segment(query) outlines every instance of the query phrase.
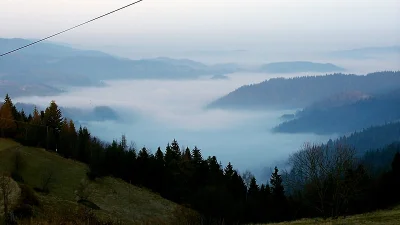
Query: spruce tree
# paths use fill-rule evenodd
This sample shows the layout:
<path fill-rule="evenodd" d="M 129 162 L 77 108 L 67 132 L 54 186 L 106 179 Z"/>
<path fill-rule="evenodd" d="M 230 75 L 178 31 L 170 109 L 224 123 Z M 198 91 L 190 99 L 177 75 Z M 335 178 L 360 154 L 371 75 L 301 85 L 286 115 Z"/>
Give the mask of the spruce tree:
<path fill-rule="evenodd" d="M 281 197 L 284 196 L 284 190 L 282 178 L 280 174 L 278 173 L 279 171 L 277 167 L 275 167 L 274 172 L 271 176 L 271 177 L 270 181 L 271 185 L 272 194 L 277 197 Z"/>
<path fill-rule="evenodd" d="M 224 175 L 229 178 L 230 178 L 232 177 L 234 172 L 232 164 L 229 162 L 228 164 L 224 169 Z"/>
<path fill-rule="evenodd" d="M 15 121 L 15 116 L 14 118 L 12 107 L 13 109 L 13 105 L 10 98 L 9 97 L 7 93 L 5 100 L 0 109 L 0 123 L 1 133 L 2 137 L 9 136 L 16 130 L 17 126 L 17 125 Z"/>
<path fill-rule="evenodd" d="M 51 101 L 50 105 L 46 109 L 44 113 L 44 119 L 45 125 L 52 129 L 55 133 L 59 133 L 61 129 L 63 119 L 61 111 L 55 101 Z"/>

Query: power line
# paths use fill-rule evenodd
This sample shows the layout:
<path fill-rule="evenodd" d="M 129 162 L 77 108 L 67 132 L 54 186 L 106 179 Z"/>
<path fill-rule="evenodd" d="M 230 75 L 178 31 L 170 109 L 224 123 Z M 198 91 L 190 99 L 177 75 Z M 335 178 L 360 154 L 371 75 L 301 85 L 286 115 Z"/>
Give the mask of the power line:
<path fill-rule="evenodd" d="M 85 22 L 77 25 L 68 29 L 62 31 L 39 40 L 26 45 L 15 49 L 5 53 L 1 54 L 0 57 L 7 55 L 20 50 L 38 43 L 48 39 L 74 29 L 89 23 L 99 19 L 103 17 L 107 16 L 116 12 L 134 5 L 140 2 L 145 1 L 143 0 L 138 0 L 134 2 L 117 9 L 102 15 Z"/>

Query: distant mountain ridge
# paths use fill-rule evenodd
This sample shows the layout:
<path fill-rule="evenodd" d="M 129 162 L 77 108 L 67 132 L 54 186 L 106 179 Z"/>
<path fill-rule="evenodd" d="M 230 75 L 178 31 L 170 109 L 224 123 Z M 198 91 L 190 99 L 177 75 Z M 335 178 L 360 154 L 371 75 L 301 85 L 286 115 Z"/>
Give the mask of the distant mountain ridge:
<path fill-rule="evenodd" d="M 263 110 L 270 109 L 294 109 L 303 108 L 316 102 L 333 96 L 341 93 L 359 91 L 368 94 L 383 92 L 389 90 L 393 90 L 400 87 L 400 71 L 383 71 L 364 75 L 344 74 L 340 73 L 318 76 L 309 76 L 290 78 L 275 78 L 267 80 L 257 84 L 245 85 L 218 99 L 205 106 L 209 109 L 216 108 L 250 110 L 259 109 Z"/>
<path fill-rule="evenodd" d="M 276 62 L 263 65 L 261 67 L 259 70 L 260 72 L 277 73 L 286 73 L 307 72 L 340 72 L 345 71 L 345 69 L 330 63 L 317 63 L 305 61 L 293 61 L 291 62 Z"/>
<path fill-rule="evenodd" d="M 232 73 L 241 69 L 235 64 L 225 64 L 207 65 L 187 59 L 174 59 L 163 57 L 152 59 L 132 60 L 115 56 L 98 51 L 76 49 L 63 45 L 46 42 L 42 42 L 3 57 L 0 61 L 0 80 L 3 84 L 4 88 L 0 90 L 0 94 L 3 95 L 8 92 L 13 92 L 13 96 L 30 95 L 42 95 L 59 93 L 63 90 L 47 90 L 44 86 L 87 86 L 100 85 L 100 81 L 104 80 L 127 79 L 198 79 L 200 76 Z M 33 41 L 18 38 L 10 39 L 0 38 L 0 52 L 3 53 L 28 44 Z M 36 92 L 27 92 L 22 90 L 24 86 L 33 86 L 41 87 L 41 90 Z M 13 83 L 12 87 L 4 86 L 6 83 Z"/>
<path fill-rule="evenodd" d="M 344 58 L 355 58 L 355 59 L 359 58 L 363 59 L 364 58 L 374 58 L 381 55 L 394 54 L 399 54 L 400 56 L 400 46 L 387 46 L 385 47 L 369 47 L 353 49 L 348 50 L 334 51 L 327 54 L 329 56 Z"/>

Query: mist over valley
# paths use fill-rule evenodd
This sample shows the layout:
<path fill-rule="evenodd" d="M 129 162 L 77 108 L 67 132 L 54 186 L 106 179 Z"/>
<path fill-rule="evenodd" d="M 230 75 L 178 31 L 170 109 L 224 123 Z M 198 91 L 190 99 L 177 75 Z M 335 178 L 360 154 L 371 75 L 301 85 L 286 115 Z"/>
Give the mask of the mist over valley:
<path fill-rule="evenodd" d="M 143 61 L 156 68 L 159 62 L 174 70 L 159 68 L 150 79 L 135 76 L 135 72 L 131 72 L 132 78 L 128 78 L 130 74 L 127 70 L 122 77 L 113 79 L 112 72 L 104 73 L 98 79 L 93 72 L 91 80 L 95 82 L 101 82 L 102 85 L 81 84 L 77 85 L 65 83 L 62 91 L 53 96 L 51 92 L 41 95 L 21 93 L 13 101 L 31 105 L 30 110 L 34 104 L 44 109 L 52 99 L 67 109 L 74 109 L 75 116 L 71 113 L 66 115 L 81 125 L 89 128 L 92 134 L 106 141 L 118 140 L 123 134 L 139 148 L 145 146 L 154 153 L 158 146 L 163 148 L 175 138 L 179 144 L 192 148 L 196 146 L 202 149 L 204 155 L 216 155 L 223 165 L 230 162 L 241 171 L 250 170 L 261 180 L 266 180 L 274 165 L 284 165 L 287 156 L 300 148 L 305 142 L 324 143 L 329 139 L 334 139 L 343 133 L 334 131 L 319 136 L 313 132 L 299 133 L 286 133 L 272 132 L 282 121 L 280 116 L 293 114 L 308 105 L 305 103 L 280 109 L 255 110 L 251 107 L 233 109 L 210 109 L 205 106 L 244 85 L 255 84 L 271 79 L 321 75 L 339 72 L 350 74 L 365 70 L 361 59 L 352 66 L 334 69 L 335 60 L 329 61 L 334 64 L 318 63 L 309 63 L 303 60 L 283 61 L 282 68 L 276 67 L 277 63 L 263 63 L 252 67 L 240 66 L 240 62 L 230 63 L 202 63 L 187 59 L 175 59 L 167 57 L 157 57 Z M 88 60 L 105 57 L 121 60 L 116 57 L 99 52 L 72 51 L 67 47 L 61 47 L 61 52 L 67 52 L 66 56 L 58 56 L 61 60 L 70 58 L 69 54 L 81 55 L 85 53 Z M 106 106 L 113 111 L 111 117 L 96 117 L 76 113 L 78 109 L 84 113 L 92 110 L 97 106 Z M 378 71 L 387 66 L 381 65 L 379 60 L 375 60 L 370 72 Z M 50 49 L 45 55 L 50 56 L 60 53 Z M 179 77 L 175 76 L 173 71 L 181 71 Z M 39 54 L 32 50 L 23 54 Z M 63 80 L 54 80 L 55 84 L 62 84 Z M 263 71 L 270 66 L 274 69 L 268 72 Z M 51 85 L 44 80 L 41 85 Z M 143 67 L 145 75 L 149 67 Z M 89 72 L 93 66 L 86 65 Z M 14 73 L 5 71 L 4 73 L 12 75 Z M 41 74 L 33 71 L 33 76 Z M 337 65 L 343 65 L 339 59 Z M 111 71 L 117 67 L 108 67 Z M 283 99 L 282 104 L 289 103 Z M 236 54 L 244 54 L 239 50 Z M 325 64 L 327 70 L 323 73 Z M 50 47 L 54 44 L 45 44 Z M 396 63 L 390 66 L 397 67 Z M 252 100 L 243 100 L 248 103 Z M 32 62 L 37 61 L 36 56 Z M 130 62 L 129 58 L 124 61 Z M 167 77 L 162 76 L 169 73 Z"/>

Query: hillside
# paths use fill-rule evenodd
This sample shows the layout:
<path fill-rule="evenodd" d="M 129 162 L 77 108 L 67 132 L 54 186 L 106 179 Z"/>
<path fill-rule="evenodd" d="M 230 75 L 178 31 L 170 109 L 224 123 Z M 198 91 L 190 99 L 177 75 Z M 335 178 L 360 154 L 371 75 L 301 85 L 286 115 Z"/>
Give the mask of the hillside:
<path fill-rule="evenodd" d="M 350 92 L 345 92 L 337 94 L 334 95 L 322 100 L 318 101 L 314 103 L 309 106 L 305 107 L 303 111 L 312 110 L 327 110 L 331 108 L 343 106 L 352 104 L 362 100 L 365 100 L 371 97 L 370 95 L 363 93 L 359 91 L 348 91 Z"/>
<path fill-rule="evenodd" d="M 25 147 L 15 142 L 8 140 L 0 139 L 0 169 L 9 171 L 13 165 L 13 160 L 17 151 L 20 151 L 24 167 L 20 171 L 25 184 L 32 188 L 41 187 L 41 179 L 51 173 L 53 177 L 49 187 L 50 191 L 49 194 L 36 193 L 42 205 L 35 209 L 39 215 L 45 215 L 45 218 L 49 213 L 62 214 L 68 212 L 75 208 L 79 205 L 76 201 L 74 192 L 77 188 L 82 179 L 86 179 L 87 166 L 81 163 L 67 159 L 42 149 Z M 131 224 L 136 221 L 167 221 L 171 219 L 172 214 L 177 206 L 176 204 L 164 199 L 148 190 L 131 185 L 118 179 L 107 177 L 90 183 L 91 194 L 89 200 L 99 206 L 101 210 L 95 210 L 95 214 L 100 218 L 106 220 L 110 219 L 114 220 L 117 218 L 125 223 Z"/>
<path fill-rule="evenodd" d="M 244 109 L 292 109 L 303 108 L 316 102 L 344 92 L 361 92 L 367 94 L 372 94 L 393 89 L 400 88 L 400 71 L 393 72 L 389 71 L 382 71 L 365 75 L 341 74 L 334 74 L 319 76 L 308 76 L 292 78 L 276 78 L 267 80 L 261 83 L 243 86 L 209 104 L 207 108 Z"/>
<path fill-rule="evenodd" d="M 260 71 L 260 72 L 275 73 L 289 73 L 310 72 L 322 72 L 320 73 L 329 72 L 340 72 L 345 70 L 346 69 L 342 68 L 330 63 L 318 63 L 303 61 L 294 61 L 292 62 L 277 62 L 266 64 L 261 66 Z"/>
<path fill-rule="evenodd" d="M 395 123 L 390 123 L 382 125 L 369 127 L 345 136 L 340 137 L 333 142 L 338 142 L 346 144 L 351 146 L 355 148 L 359 154 L 363 154 L 368 151 L 373 150 L 380 149 L 386 146 L 395 142 L 400 142 L 400 122 L 393 122 Z"/>
<path fill-rule="evenodd" d="M 400 120 L 400 89 L 398 89 L 385 94 L 376 95 L 366 98 L 362 97 L 360 100 L 349 104 L 343 104 L 336 106 L 333 103 L 332 107 L 318 107 L 316 106 L 307 108 L 296 114 L 296 118 L 282 123 L 273 129 L 276 132 L 291 133 L 322 133 L 326 134 L 333 133 L 339 133 L 341 134 L 351 132 L 375 125 L 379 125 L 394 121 Z"/>
<path fill-rule="evenodd" d="M 396 225 L 400 223 L 400 207 L 396 207 L 388 210 L 381 210 L 369 213 L 362 214 L 345 217 L 341 217 L 336 220 L 330 219 L 325 220 L 320 218 L 312 219 L 304 219 L 288 222 L 274 223 L 270 223 L 267 225 L 332 225 L 336 224 L 357 225 L 363 224 L 374 225 Z"/>

